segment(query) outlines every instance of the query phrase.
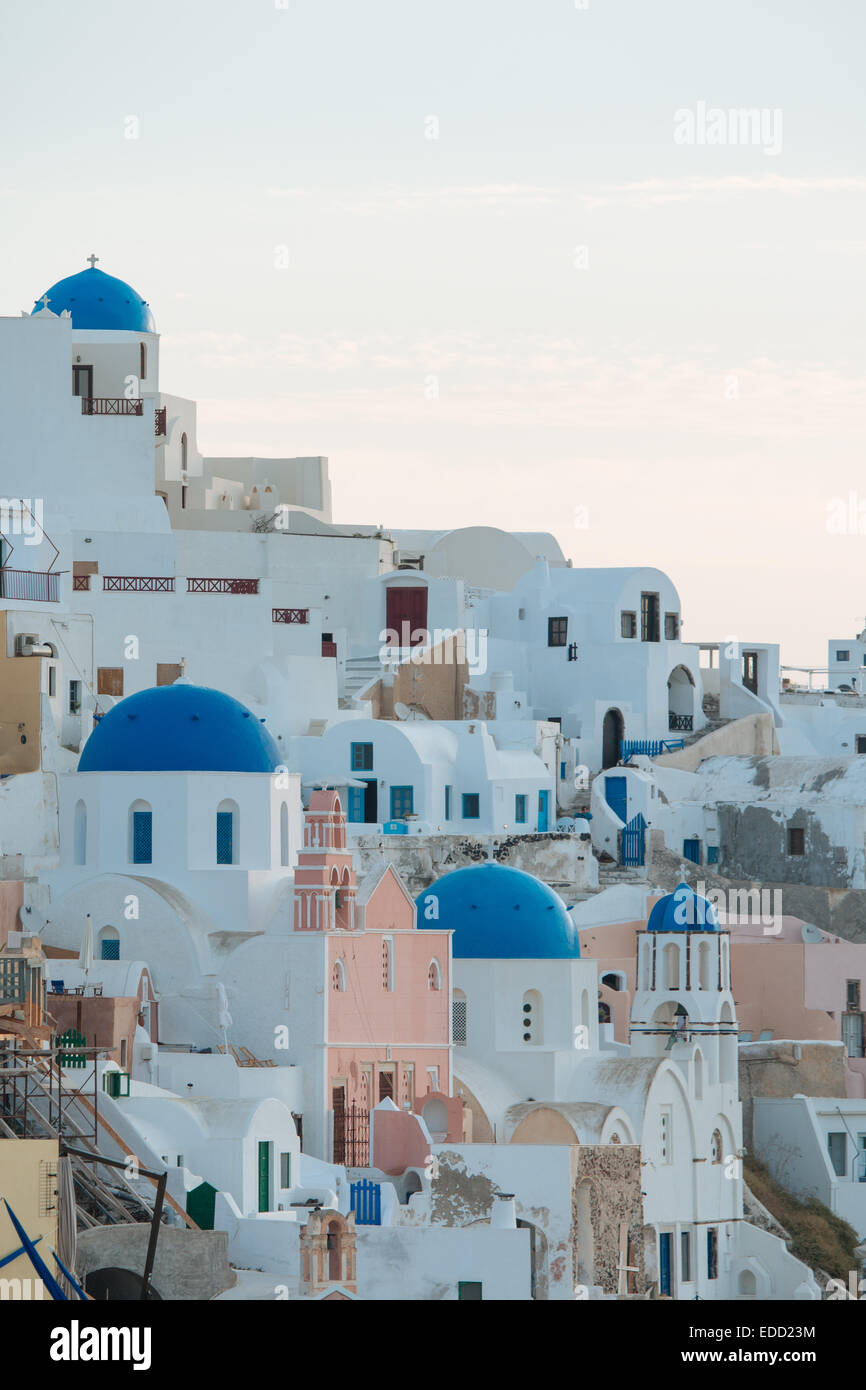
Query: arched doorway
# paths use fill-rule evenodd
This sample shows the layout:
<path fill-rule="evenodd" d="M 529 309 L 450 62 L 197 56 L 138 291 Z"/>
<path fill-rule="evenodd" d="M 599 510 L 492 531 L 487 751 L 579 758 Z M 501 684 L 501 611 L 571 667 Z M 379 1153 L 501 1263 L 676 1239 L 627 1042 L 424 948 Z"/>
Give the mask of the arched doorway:
<path fill-rule="evenodd" d="M 624 733 L 624 721 L 621 713 L 618 709 L 612 708 L 605 713 L 603 725 L 602 767 L 606 769 L 617 765 L 620 757 L 620 746 Z"/>
<path fill-rule="evenodd" d="M 671 673 L 668 680 L 669 731 L 692 732 L 694 717 L 695 687 L 693 678 L 686 667 L 679 665 Z"/>

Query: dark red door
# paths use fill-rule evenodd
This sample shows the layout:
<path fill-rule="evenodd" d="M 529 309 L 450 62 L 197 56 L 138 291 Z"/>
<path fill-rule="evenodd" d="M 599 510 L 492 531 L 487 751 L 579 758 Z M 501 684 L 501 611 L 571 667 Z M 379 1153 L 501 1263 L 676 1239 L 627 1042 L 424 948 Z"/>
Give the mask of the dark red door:
<path fill-rule="evenodd" d="M 413 586 L 389 586 L 386 590 L 386 626 L 389 631 L 397 634 L 397 645 L 404 647 L 419 645 L 426 640 L 427 612 L 427 587 L 420 585 Z"/>

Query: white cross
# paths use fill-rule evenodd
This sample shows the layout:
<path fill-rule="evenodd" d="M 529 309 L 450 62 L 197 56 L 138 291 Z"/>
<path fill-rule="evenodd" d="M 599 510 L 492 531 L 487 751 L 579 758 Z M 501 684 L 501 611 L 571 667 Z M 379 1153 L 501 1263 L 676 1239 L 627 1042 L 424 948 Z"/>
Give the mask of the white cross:
<path fill-rule="evenodd" d="M 89 262 L 91 266 L 91 268 L 95 268 L 96 263 L 100 258 L 95 255 L 96 254 L 91 254 L 90 257 L 86 258 Z"/>
<path fill-rule="evenodd" d="M 46 293 L 42 298 L 40 302 L 43 304 L 43 308 L 47 308 L 47 306 L 50 301 L 49 297 Z"/>

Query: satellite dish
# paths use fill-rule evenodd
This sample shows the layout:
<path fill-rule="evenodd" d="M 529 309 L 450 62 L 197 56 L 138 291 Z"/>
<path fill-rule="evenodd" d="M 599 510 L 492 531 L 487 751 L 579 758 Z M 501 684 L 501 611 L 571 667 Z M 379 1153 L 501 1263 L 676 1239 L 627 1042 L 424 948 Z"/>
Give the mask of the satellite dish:
<path fill-rule="evenodd" d="M 804 943 L 809 944 L 820 943 L 823 939 L 823 935 L 819 928 L 813 924 L 803 922 L 801 929 L 801 936 Z"/>
<path fill-rule="evenodd" d="M 396 701 L 394 705 L 394 710 L 399 720 L 403 721 L 420 720 L 427 720 L 429 723 L 429 716 L 415 706 L 409 706 L 402 702 Z"/>

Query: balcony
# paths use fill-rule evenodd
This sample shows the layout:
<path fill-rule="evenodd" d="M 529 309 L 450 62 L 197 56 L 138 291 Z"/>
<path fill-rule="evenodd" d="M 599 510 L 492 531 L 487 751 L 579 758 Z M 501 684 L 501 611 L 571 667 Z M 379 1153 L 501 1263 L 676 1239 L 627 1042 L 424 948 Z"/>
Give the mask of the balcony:
<path fill-rule="evenodd" d="M 128 592 L 151 593 L 174 592 L 175 588 L 175 577 L 133 576 L 112 576 L 104 575 L 103 580 L 103 592 Z"/>
<path fill-rule="evenodd" d="M 15 600 L 42 602 L 60 602 L 60 573 L 22 571 L 3 567 L 0 571 L 0 598 Z"/>
<path fill-rule="evenodd" d="M 139 398 L 105 398 L 81 397 L 82 415 L 94 415 L 141 416 L 143 412 L 143 400 Z"/>
<path fill-rule="evenodd" d="M 669 711 L 669 731 L 678 731 L 689 732 L 693 731 L 693 715 L 677 714 Z"/>
<path fill-rule="evenodd" d="M 274 608 L 272 611 L 272 621 L 276 623 L 297 624 L 309 624 L 309 609 L 299 608 Z"/>
<path fill-rule="evenodd" d="M 90 574 L 73 575 L 73 592 L 85 591 L 89 591 L 90 587 Z"/>
<path fill-rule="evenodd" d="M 225 594 L 258 594 L 259 581 L 255 579 L 227 578 L 206 578 L 192 577 L 187 579 L 187 593 Z"/>

